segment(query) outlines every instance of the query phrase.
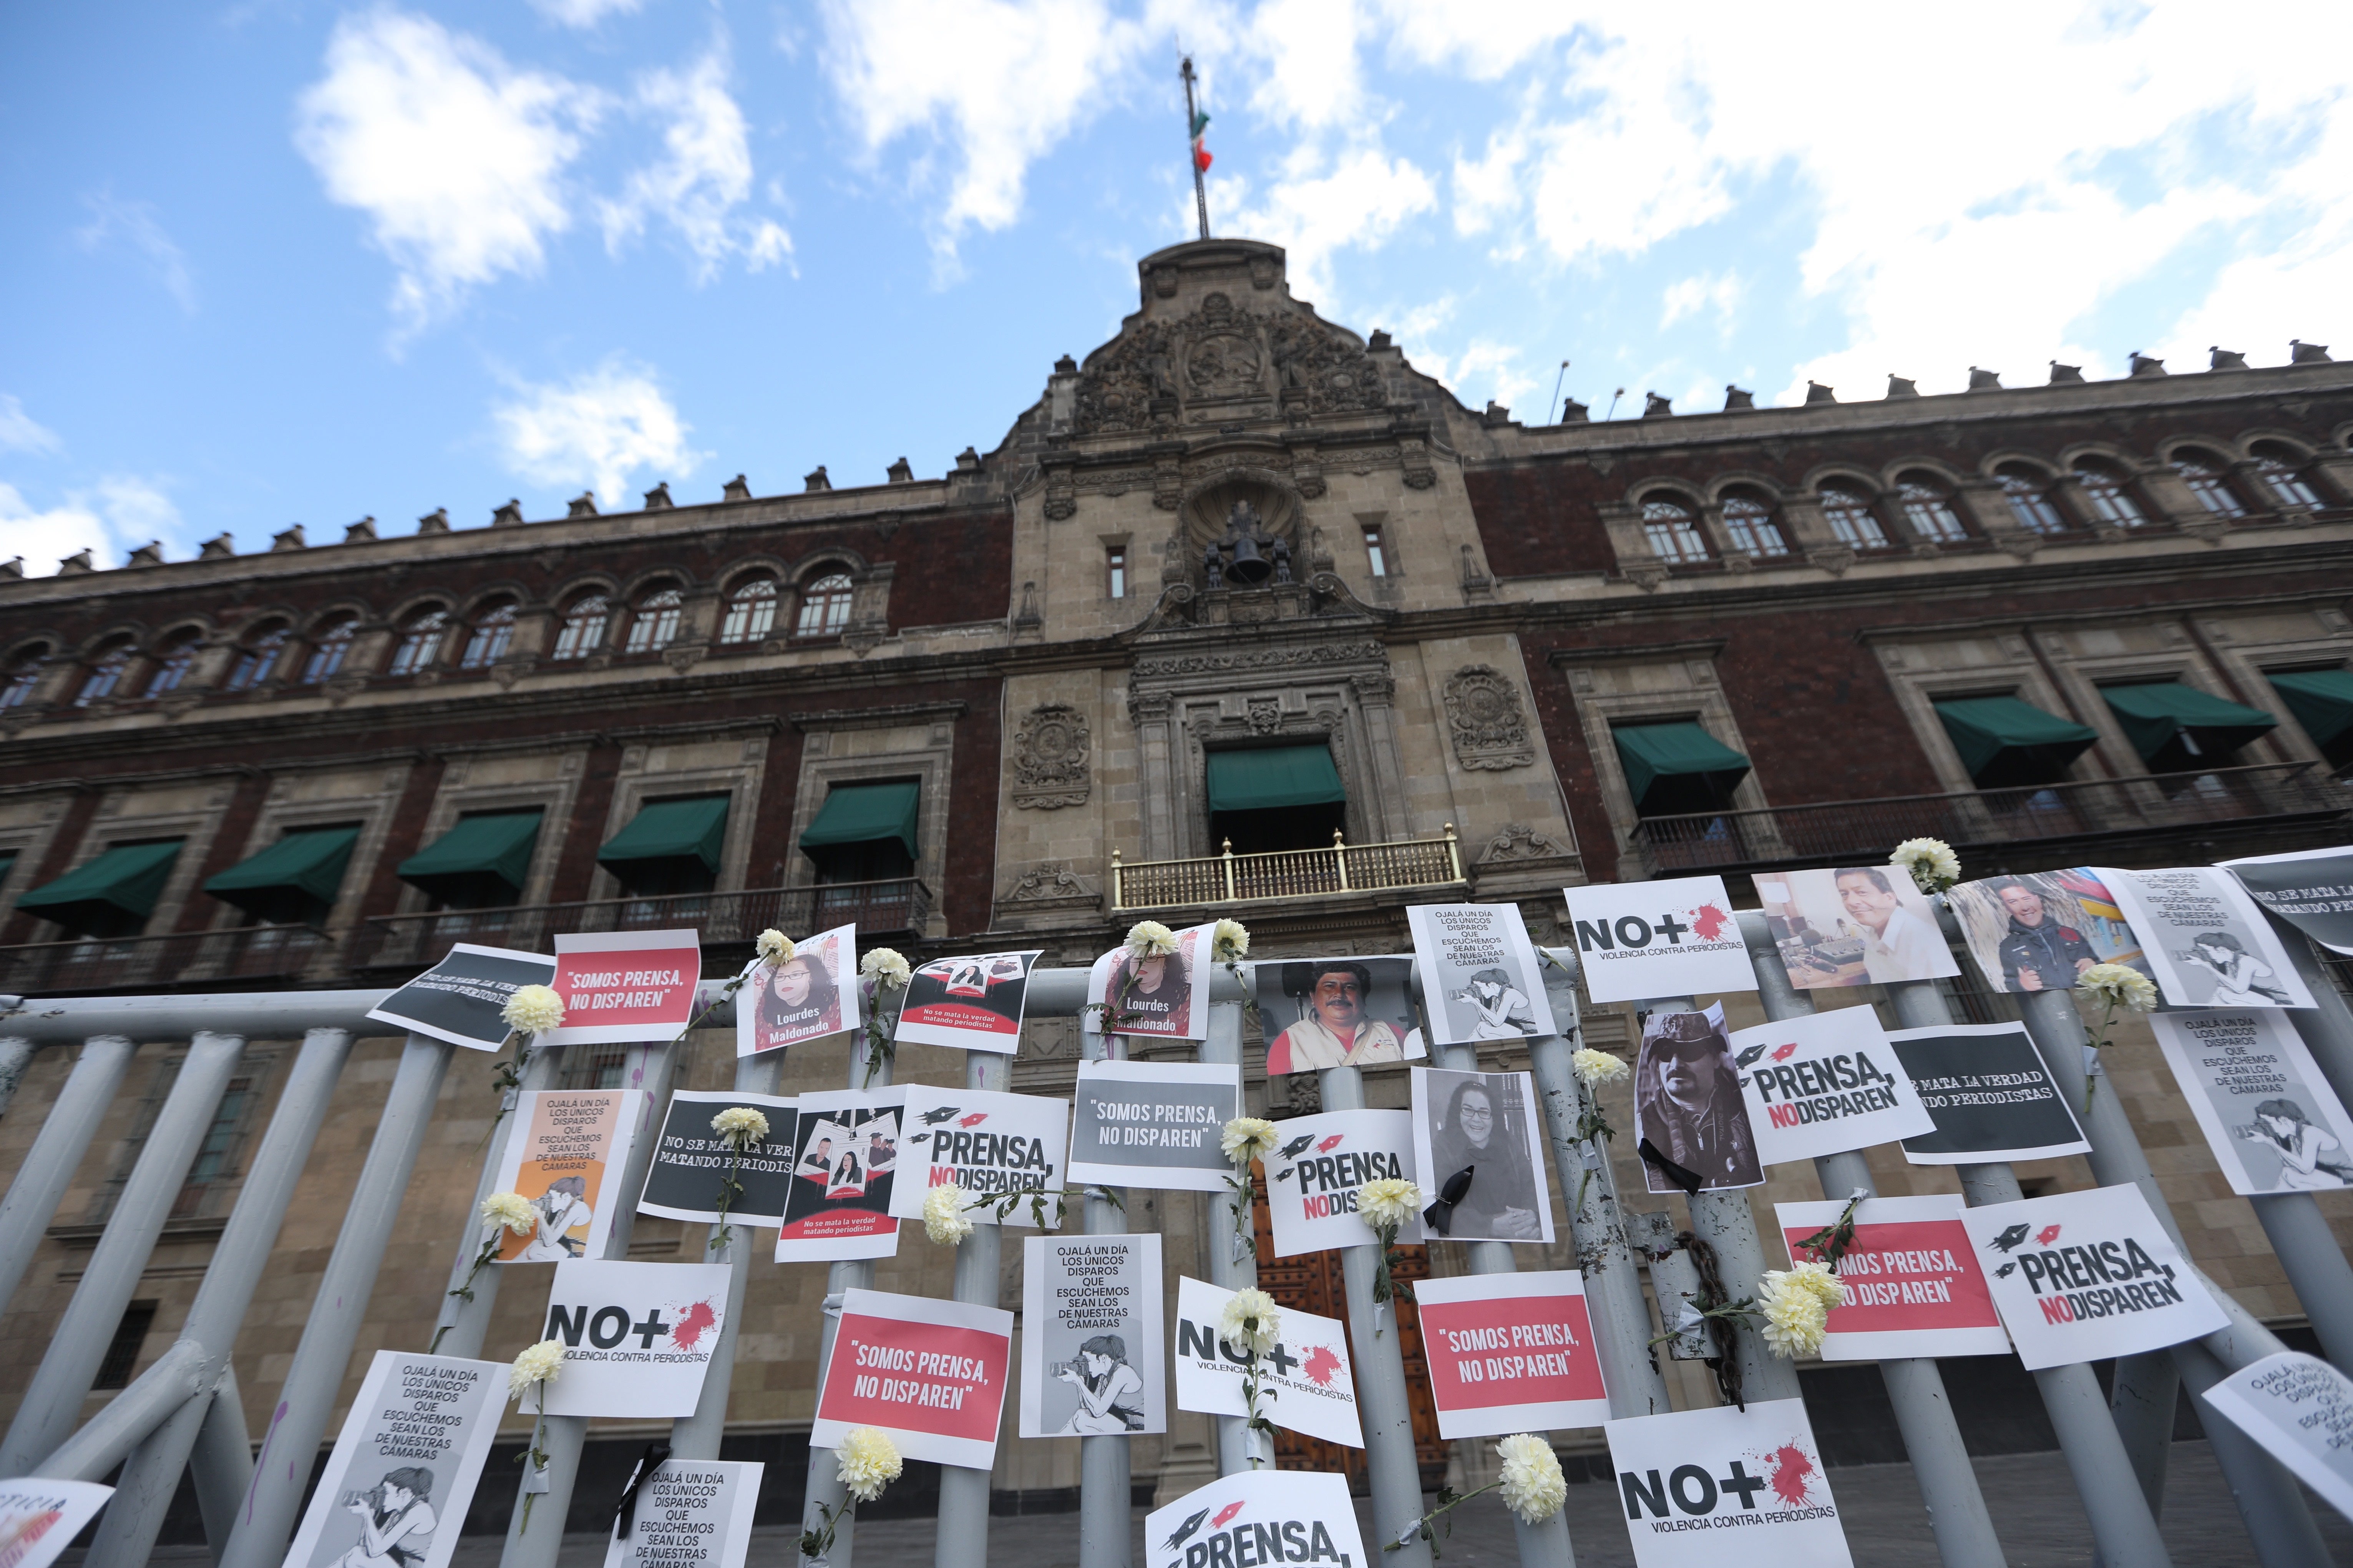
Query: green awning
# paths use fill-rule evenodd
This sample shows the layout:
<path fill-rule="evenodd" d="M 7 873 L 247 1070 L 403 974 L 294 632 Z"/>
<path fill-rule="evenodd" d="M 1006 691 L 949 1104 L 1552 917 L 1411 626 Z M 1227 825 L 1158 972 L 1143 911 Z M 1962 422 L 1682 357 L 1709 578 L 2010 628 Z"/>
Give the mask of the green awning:
<path fill-rule="evenodd" d="M 16 900 L 17 909 L 42 912 L 42 917 L 72 925 L 74 911 L 100 906 L 142 920 L 151 915 L 185 841 L 172 840 L 111 847 L 89 862 L 53 881 L 27 892 Z"/>
<path fill-rule="evenodd" d="M 2008 695 L 1937 700 L 1933 704 L 1962 763 L 1975 782 L 1998 787 L 2014 778 L 2054 779 L 2098 738 L 2098 731 Z"/>
<path fill-rule="evenodd" d="M 1210 752 L 1206 756 L 1208 808 L 1212 813 L 1269 809 L 1345 802 L 1345 795 L 1326 744 Z"/>
<path fill-rule="evenodd" d="M 1726 797 L 1752 768 L 1746 756 L 1722 744 L 1695 721 L 1614 726 L 1611 732 L 1638 810 L 1642 808 L 1653 787 L 1666 779 L 1693 778 L 1704 780 L 1718 800 Z"/>
<path fill-rule="evenodd" d="M 719 868 L 731 797 L 721 795 L 648 802 L 629 823 L 598 850 L 597 861 L 610 869 L 638 862 L 695 858 L 715 874 Z"/>
<path fill-rule="evenodd" d="M 2353 669 L 2335 669 L 2272 673 L 2267 679 L 2316 745 L 2326 747 L 2353 729 Z"/>
<path fill-rule="evenodd" d="M 331 907 L 335 901 L 359 829 L 347 826 L 290 832 L 271 847 L 204 882 L 205 890 L 241 909 L 277 904 L 285 893 L 297 893 Z"/>
<path fill-rule="evenodd" d="M 2104 687 L 2100 691 L 2145 762 L 2153 763 L 2178 738 L 2187 738 L 2191 755 L 2228 754 L 2277 726 L 2274 715 L 2213 696 L 2176 681 Z"/>
<path fill-rule="evenodd" d="M 530 863 L 543 816 L 540 807 L 525 811 L 466 816 L 428 847 L 400 863 L 396 874 L 403 879 L 436 896 L 455 896 L 477 890 L 485 879 L 495 879 L 519 898 L 527 881 Z"/>
<path fill-rule="evenodd" d="M 833 785 L 816 818 L 799 837 L 803 849 L 897 839 L 912 858 L 917 854 L 917 819 L 921 783 L 910 780 L 874 784 Z"/>

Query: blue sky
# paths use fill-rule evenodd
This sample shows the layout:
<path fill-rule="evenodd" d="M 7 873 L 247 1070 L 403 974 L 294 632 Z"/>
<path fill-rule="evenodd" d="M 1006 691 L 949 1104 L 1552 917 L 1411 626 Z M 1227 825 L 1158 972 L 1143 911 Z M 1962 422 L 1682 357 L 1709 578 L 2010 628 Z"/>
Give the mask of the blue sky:
<path fill-rule="evenodd" d="M 0 551 L 38 575 L 85 545 L 107 566 L 154 538 L 177 560 L 225 530 L 246 552 L 297 521 L 319 543 L 364 514 L 395 534 L 438 506 L 470 528 L 512 495 L 537 519 L 588 488 L 612 510 L 664 479 L 681 500 L 710 499 L 739 470 L 760 494 L 793 489 L 821 462 L 838 485 L 877 482 L 902 454 L 925 477 L 997 440 L 1063 352 L 1084 354 L 1135 305 L 1134 258 L 1192 233 L 1176 61 L 1189 47 L 1206 79 L 1213 226 L 1289 246 L 1294 291 L 1359 331 L 1382 326 L 1474 407 L 1494 397 L 1537 419 L 1567 358 L 1567 394 L 1627 416 L 1655 389 L 1686 410 L 1718 407 L 1728 381 L 1785 404 L 1819 378 L 1851 400 L 1880 396 L 1890 372 L 1957 391 L 1974 363 L 2028 385 L 2053 357 L 2114 375 L 2136 349 L 2197 370 L 2215 342 L 2278 364 L 2292 336 L 2353 349 L 2353 8 L 2337 5 L 1604 6 L 1481 0 L 907 1 L 754 5 L 691 0 L 400 0 L 378 6 L 237 0 L 223 4 L 7 7 L 0 16 L 0 192 L 12 244 L 0 256 Z"/>

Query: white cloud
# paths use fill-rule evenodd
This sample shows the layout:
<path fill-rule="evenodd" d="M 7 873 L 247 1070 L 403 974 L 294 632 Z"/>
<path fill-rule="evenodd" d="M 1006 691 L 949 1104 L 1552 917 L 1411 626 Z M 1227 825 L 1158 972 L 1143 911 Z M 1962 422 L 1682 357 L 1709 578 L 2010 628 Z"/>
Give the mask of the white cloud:
<path fill-rule="evenodd" d="M 515 473 L 551 487 L 586 483 L 610 509 L 627 497 L 632 476 L 642 473 L 657 479 L 683 478 L 706 456 L 687 446 L 688 428 L 650 370 L 616 358 L 566 384 L 518 386 L 516 398 L 492 411 L 501 437 L 504 460 Z"/>
<path fill-rule="evenodd" d="M 635 14 L 641 6 L 644 0 L 530 0 L 533 8 L 550 20 L 576 28 L 592 29 L 608 16 Z"/>
<path fill-rule="evenodd" d="M 792 241 L 782 226 L 769 220 L 747 221 L 735 213 L 750 195 L 754 173 L 744 114 L 727 89 L 728 62 L 723 49 L 715 48 L 686 71 L 654 71 L 640 79 L 634 100 L 638 110 L 664 121 L 664 158 L 630 174 L 618 198 L 599 203 L 599 213 L 609 250 L 642 233 L 649 216 L 658 216 L 672 225 L 697 258 L 698 279 L 708 282 L 732 256 L 742 256 L 752 271 L 791 259 Z"/>
<path fill-rule="evenodd" d="M 1236 214 L 1230 231 L 1283 245 L 1287 251 L 1289 280 L 1293 293 L 1329 310 L 1335 295 L 1331 264 L 1337 252 L 1346 247 L 1378 248 L 1410 219 L 1435 210 L 1438 192 L 1430 178 L 1409 161 L 1366 145 L 1344 153 L 1327 168 L 1313 153 L 1298 156 L 1256 206 Z"/>
<path fill-rule="evenodd" d="M 1742 279 L 1735 273 L 1728 270 L 1719 275 L 1701 274 L 1672 283 L 1662 293 L 1662 310 L 1660 326 L 1662 331 L 1700 313 L 1703 310 L 1714 309 L 1721 324 L 1728 330 L 1746 292 Z"/>
<path fill-rule="evenodd" d="M 1362 18 L 1353 0 L 1265 0 L 1254 11 L 1238 40 L 1263 67 L 1264 73 L 1250 97 L 1252 110 L 1268 121 L 1314 131 L 1362 126 L 1368 111 L 1357 47 Z"/>
<path fill-rule="evenodd" d="M 85 196 L 84 201 L 94 216 L 90 223 L 75 233 L 78 241 L 86 251 L 95 251 L 111 239 L 121 237 L 145 258 L 159 280 L 184 311 L 192 315 L 197 307 L 194 284 L 184 253 L 161 226 L 151 205 L 119 201 L 110 192 Z"/>
<path fill-rule="evenodd" d="M 58 437 L 26 414 L 20 400 L 13 395 L 0 394 L 0 449 L 42 455 L 58 452 L 62 444 Z"/>
<path fill-rule="evenodd" d="M 299 99 L 296 145 L 315 168 L 332 200 L 368 213 L 375 241 L 399 269 L 393 304 L 412 331 L 453 310 L 470 290 L 506 274 L 534 276 L 543 265 L 545 242 L 571 223 L 564 175 L 581 150 L 580 130 L 593 122 L 602 106 L 601 94 L 554 76 L 512 69 L 489 47 L 422 16 L 379 10 L 343 20 L 328 47 L 325 75 Z"/>
<path fill-rule="evenodd" d="M 184 528 L 178 510 L 153 480 L 118 474 L 101 479 L 92 489 L 69 491 L 60 504 L 40 510 L 32 505 L 15 486 L 0 481 L 0 538 L 5 538 L 11 555 L 23 555 L 28 575 L 52 575 L 59 561 L 87 548 L 100 567 L 120 566 L 128 551 L 153 541 L 178 542 Z"/>

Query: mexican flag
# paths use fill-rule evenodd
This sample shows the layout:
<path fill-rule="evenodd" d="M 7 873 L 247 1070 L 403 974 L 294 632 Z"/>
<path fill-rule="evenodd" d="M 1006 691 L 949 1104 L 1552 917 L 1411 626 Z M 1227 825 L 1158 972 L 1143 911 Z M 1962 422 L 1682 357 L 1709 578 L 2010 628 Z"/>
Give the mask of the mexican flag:
<path fill-rule="evenodd" d="M 1196 111 L 1192 122 L 1192 155 L 1197 171 L 1207 172 L 1213 160 L 1212 155 L 1203 144 L 1203 135 L 1211 117 L 1205 111 Z"/>

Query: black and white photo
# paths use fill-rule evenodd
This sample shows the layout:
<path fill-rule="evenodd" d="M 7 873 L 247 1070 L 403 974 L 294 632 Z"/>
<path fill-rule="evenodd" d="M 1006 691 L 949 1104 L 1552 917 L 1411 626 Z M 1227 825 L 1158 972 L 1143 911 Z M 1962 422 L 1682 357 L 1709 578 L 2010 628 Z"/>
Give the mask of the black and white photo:
<path fill-rule="evenodd" d="M 1433 1039 L 1437 1044 L 1527 1039 L 1554 1033 L 1555 1026 L 1535 952 L 1517 906 L 1509 904 L 1410 905 L 1407 911 Z"/>
<path fill-rule="evenodd" d="M 1656 1194 L 1738 1188 L 1760 1184 L 1764 1179 L 1754 1132 L 1719 1004 L 1704 1011 L 1653 1012 L 1647 1017 L 1635 1071 L 1636 1118 L 1647 1189 Z"/>
<path fill-rule="evenodd" d="M 1427 1233 L 1458 1241 L 1550 1242 L 1554 1235 L 1532 1079 L 1528 1074 L 1416 1068 L 1411 1072 L 1413 1131 Z"/>

